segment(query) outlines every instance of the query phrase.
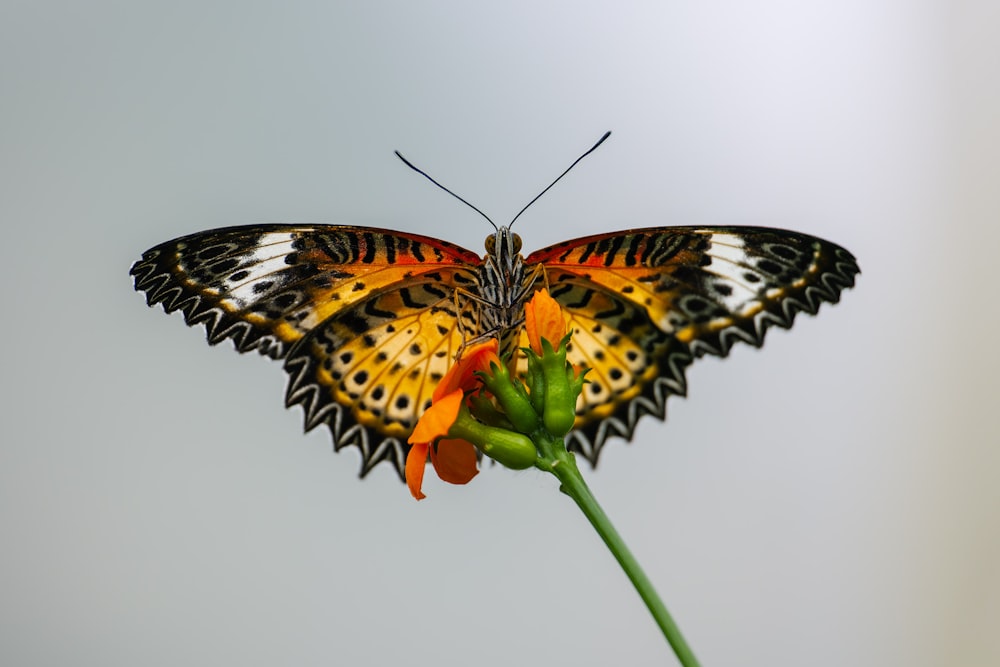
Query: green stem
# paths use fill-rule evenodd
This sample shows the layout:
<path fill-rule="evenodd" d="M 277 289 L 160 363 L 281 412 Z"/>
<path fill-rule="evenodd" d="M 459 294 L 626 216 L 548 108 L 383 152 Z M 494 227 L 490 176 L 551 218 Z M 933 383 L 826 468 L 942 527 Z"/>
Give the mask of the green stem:
<path fill-rule="evenodd" d="M 646 575 L 594 497 L 579 471 L 573 455 L 560 450 L 556 445 L 553 460 L 540 461 L 538 466 L 554 474 L 561 482 L 560 490 L 575 501 L 614 556 L 634 586 L 674 651 L 683 667 L 698 667 L 699 663 Z"/>

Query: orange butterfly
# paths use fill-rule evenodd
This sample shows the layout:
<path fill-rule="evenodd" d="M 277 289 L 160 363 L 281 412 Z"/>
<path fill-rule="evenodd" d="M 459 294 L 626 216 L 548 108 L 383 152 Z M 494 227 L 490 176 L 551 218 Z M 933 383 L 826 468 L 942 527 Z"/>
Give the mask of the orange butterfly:
<path fill-rule="evenodd" d="M 186 236 L 151 248 L 131 269 L 136 288 L 168 312 L 181 310 L 188 324 L 204 323 L 210 344 L 231 338 L 239 351 L 257 350 L 283 362 L 290 377 L 285 404 L 303 406 L 307 431 L 325 422 L 332 432 L 335 449 L 355 444 L 362 453 L 362 477 L 382 460 L 391 460 L 402 478 L 410 431 L 429 403 L 435 386 L 465 343 L 496 336 L 508 352 L 523 344 L 523 306 L 536 290 L 546 286 L 567 314 L 572 335 L 569 361 L 591 369 L 567 445 L 594 464 L 609 436 L 631 437 L 638 418 L 648 413 L 663 420 L 667 396 L 686 394 L 685 368 L 700 354 L 726 355 L 736 340 L 760 347 L 768 326 L 790 327 L 798 310 L 814 314 L 822 301 L 837 302 L 842 289 L 852 286 L 859 269 L 851 253 L 830 242 L 795 232 L 751 227 L 660 227 L 608 233 L 563 242 L 521 257 L 519 237 L 504 226 L 488 237 L 484 257 L 447 242 L 413 234 L 351 226 L 257 225 L 219 229 Z"/>

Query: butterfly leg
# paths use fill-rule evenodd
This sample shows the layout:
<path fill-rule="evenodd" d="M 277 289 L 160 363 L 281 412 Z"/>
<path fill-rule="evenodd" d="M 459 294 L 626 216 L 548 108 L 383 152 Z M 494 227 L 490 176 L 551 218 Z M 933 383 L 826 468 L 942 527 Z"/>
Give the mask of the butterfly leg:
<path fill-rule="evenodd" d="M 453 296 L 455 312 L 461 314 L 471 311 L 474 331 L 478 332 L 482 330 L 482 309 L 485 302 L 480 296 L 466 290 L 454 289 Z M 465 317 L 459 316 L 457 320 L 457 325 L 462 341 L 455 355 L 456 360 L 461 357 L 466 347 L 485 341 L 493 337 L 495 332 L 487 332 L 476 334 L 466 326 Z"/>

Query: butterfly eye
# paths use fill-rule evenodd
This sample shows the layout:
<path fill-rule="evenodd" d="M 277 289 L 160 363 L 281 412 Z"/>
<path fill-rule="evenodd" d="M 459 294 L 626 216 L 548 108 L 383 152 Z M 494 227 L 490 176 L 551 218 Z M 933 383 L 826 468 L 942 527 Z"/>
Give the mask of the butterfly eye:
<path fill-rule="evenodd" d="M 486 237 L 485 244 L 485 248 L 488 255 L 494 255 L 496 250 L 496 245 L 495 236 L 492 234 Z"/>
<path fill-rule="evenodd" d="M 515 233 L 516 234 L 512 234 L 513 248 L 513 253 L 515 254 L 519 253 L 522 247 L 522 241 L 519 235 Z"/>

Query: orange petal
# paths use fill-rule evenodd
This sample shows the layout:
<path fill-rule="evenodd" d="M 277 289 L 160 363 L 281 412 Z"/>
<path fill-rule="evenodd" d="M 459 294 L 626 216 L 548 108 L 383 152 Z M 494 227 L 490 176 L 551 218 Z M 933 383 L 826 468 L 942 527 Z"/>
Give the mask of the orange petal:
<path fill-rule="evenodd" d="M 440 479 L 453 484 L 465 484 L 478 474 L 476 451 L 474 446 L 465 440 L 457 439 L 442 439 L 434 446 L 430 448 L 430 455 L 431 461 Z"/>
<path fill-rule="evenodd" d="M 434 402 L 421 416 L 408 439 L 409 444 L 420 443 L 429 443 L 437 438 L 445 436 L 457 417 L 465 393 L 459 388 Z"/>
<path fill-rule="evenodd" d="M 498 344 L 497 339 L 490 339 L 482 343 L 471 345 L 465 349 L 457 362 L 451 366 L 446 374 L 438 384 L 431 399 L 435 402 L 439 401 L 442 397 L 460 388 L 466 391 L 470 391 L 478 386 L 479 379 L 473 374 L 477 371 L 489 371 L 489 360 L 497 358 Z"/>
<path fill-rule="evenodd" d="M 536 317 L 534 298 L 525 305 L 525 328 L 530 348 L 537 354 L 541 355 L 541 348 Z"/>
<path fill-rule="evenodd" d="M 543 289 L 535 292 L 532 298 L 525 306 L 525 325 L 530 347 L 538 355 L 542 354 L 541 338 L 547 340 L 555 348 L 567 333 L 565 319 L 561 307 L 549 294 L 547 290 Z"/>
<path fill-rule="evenodd" d="M 421 491 L 429 445 L 425 443 L 419 443 L 413 445 L 408 453 L 405 465 L 405 479 L 411 493 L 416 500 L 421 500 L 426 497 Z"/>

